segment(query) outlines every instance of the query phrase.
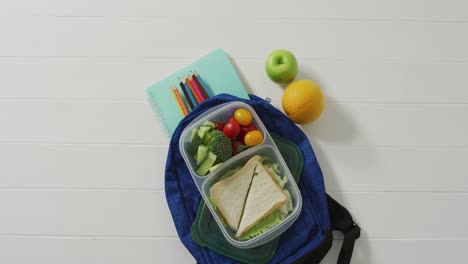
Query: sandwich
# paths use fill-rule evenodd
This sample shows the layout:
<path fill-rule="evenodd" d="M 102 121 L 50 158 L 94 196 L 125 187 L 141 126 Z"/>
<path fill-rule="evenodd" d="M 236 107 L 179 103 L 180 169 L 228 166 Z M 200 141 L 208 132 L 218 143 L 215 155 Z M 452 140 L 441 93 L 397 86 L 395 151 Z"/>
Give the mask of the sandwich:
<path fill-rule="evenodd" d="M 236 232 L 235 237 L 241 240 L 251 239 L 265 232 L 283 221 L 284 218 L 293 210 L 293 206 L 290 193 L 283 189 L 287 181 L 287 177 L 282 175 L 281 171 L 277 163 L 272 163 L 270 159 L 256 155 L 249 160 L 243 167 L 240 166 L 227 172 L 221 177 L 219 182 L 213 185 L 210 191 L 210 200 L 217 213 L 222 220 L 224 225 Z"/>
<path fill-rule="evenodd" d="M 288 198 L 286 196 L 260 161 L 258 161 L 247 198 L 245 204 L 239 226 L 237 229 L 236 237 L 238 238 L 251 228 L 273 212 L 287 202 Z"/>
<path fill-rule="evenodd" d="M 210 191 L 210 197 L 212 201 L 228 226 L 233 230 L 237 232 L 241 218 L 244 206 L 254 174 L 256 166 L 259 164 L 260 156 L 256 155 L 249 160 L 243 167 L 231 176 L 220 181 L 213 185 Z"/>

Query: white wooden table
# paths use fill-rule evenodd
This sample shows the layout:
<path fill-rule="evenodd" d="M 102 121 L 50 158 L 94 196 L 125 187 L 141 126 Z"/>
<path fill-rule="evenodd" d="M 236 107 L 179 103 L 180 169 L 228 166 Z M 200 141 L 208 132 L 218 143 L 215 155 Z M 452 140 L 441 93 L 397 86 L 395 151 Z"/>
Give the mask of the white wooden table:
<path fill-rule="evenodd" d="M 327 190 L 350 209 L 363 229 L 362 236 L 356 245 L 353 263 L 465 263 L 468 256 L 468 58 L 468 2 L 459 0 L 327 1 L 225 1 L 87 0 L 0 0 L 0 263 L 16 264 L 23 263 L 65 264 L 72 263 L 194 263 L 193 258 L 178 240 L 164 196 L 164 165 L 168 140 L 161 132 L 144 93 L 144 88 L 216 47 L 225 48 L 253 93 L 279 102 L 283 90 L 271 82 L 264 72 L 264 61 L 269 52 L 278 48 L 290 49 L 297 57 L 300 65 L 300 78 L 311 78 L 319 83 L 327 97 L 326 111 L 315 124 L 304 127 L 314 146 L 326 178 Z M 323 263 L 335 263 L 339 245 L 338 241 Z"/>

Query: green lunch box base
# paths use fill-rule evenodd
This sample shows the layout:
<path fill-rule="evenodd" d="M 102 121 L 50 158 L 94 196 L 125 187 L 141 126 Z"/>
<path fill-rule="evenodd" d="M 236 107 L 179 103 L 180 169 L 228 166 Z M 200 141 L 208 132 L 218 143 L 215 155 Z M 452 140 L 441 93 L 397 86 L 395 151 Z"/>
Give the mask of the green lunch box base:
<path fill-rule="evenodd" d="M 193 241 L 198 245 L 207 247 L 225 256 L 247 263 L 265 263 L 273 256 L 280 240 L 280 236 L 269 242 L 258 247 L 247 249 L 241 249 L 234 246 L 227 242 L 217 224 L 203 200 L 202 199 L 195 220 L 191 227 L 191 236 Z M 298 182 L 300 176 L 303 164 L 303 157 L 301 151 L 297 146 L 285 139 L 272 133 L 271 135 L 284 159 L 290 171 L 296 182 Z"/>

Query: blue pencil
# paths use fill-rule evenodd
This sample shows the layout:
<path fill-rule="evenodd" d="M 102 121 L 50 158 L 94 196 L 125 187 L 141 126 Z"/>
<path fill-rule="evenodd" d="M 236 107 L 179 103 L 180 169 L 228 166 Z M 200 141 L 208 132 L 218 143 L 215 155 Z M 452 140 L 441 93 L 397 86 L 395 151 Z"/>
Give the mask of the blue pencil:
<path fill-rule="evenodd" d="M 194 110 L 194 105 L 193 105 L 191 100 L 189 96 L 189 94 L 186 89 L 182 82 L 179 83 L 179 84 L 185 97 L 186 102 L 187 101 L 189 109 L 189 113 L 193 108 Z"/>
<path fill-rule="evenodd" d="M 192 102 L 193 106 L 194 107 L 198 105 L 196 99 L 195 99 L 193 94 L 192 94 L 190 89 L 187 85 L 187 84 L 182 81 L 178 84 L 182 87 L 184 87 L 187 92 L 189 96 L 190 97 L 186 99 L 189 100 Z"/>

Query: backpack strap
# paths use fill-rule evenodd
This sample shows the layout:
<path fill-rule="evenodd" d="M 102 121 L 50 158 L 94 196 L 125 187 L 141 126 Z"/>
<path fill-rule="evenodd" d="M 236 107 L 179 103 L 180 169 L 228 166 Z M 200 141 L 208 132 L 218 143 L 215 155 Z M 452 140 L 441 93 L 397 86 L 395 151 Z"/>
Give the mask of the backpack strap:
<path fill-rule="evenodd" d="M 337 264 L 350 264 L 355 242 L 360 236 L 360 227 L 354 222 L 352 217 L 348 210 L 341 205 L 327 194 L 327 201 L 330 220 L 332 230 L 338 230 L 344 233 L 344 238 L 337 262 Z M 311 251 L 304 254 L 301 258 L 294 262 L 296 264 L 303 264 L 320 263 L 331 247 L 333 240 L 331 229 L 325 232 L 326 236 L 322 244 L 317 248 L 315 248 Z"/>
<path fill-rule="evenodd" d="M 344 238 L 342 246 L 339 255 L 338 259 L 337 264 L 350 264 L 355 242 L 360 236 L 360 227 L 354 222 L 352 217 L 348 210 L 327 194 L 327 200 L 330 218 L 331 224 L 333 230 L 338 230 L 344 233 Z"/>

